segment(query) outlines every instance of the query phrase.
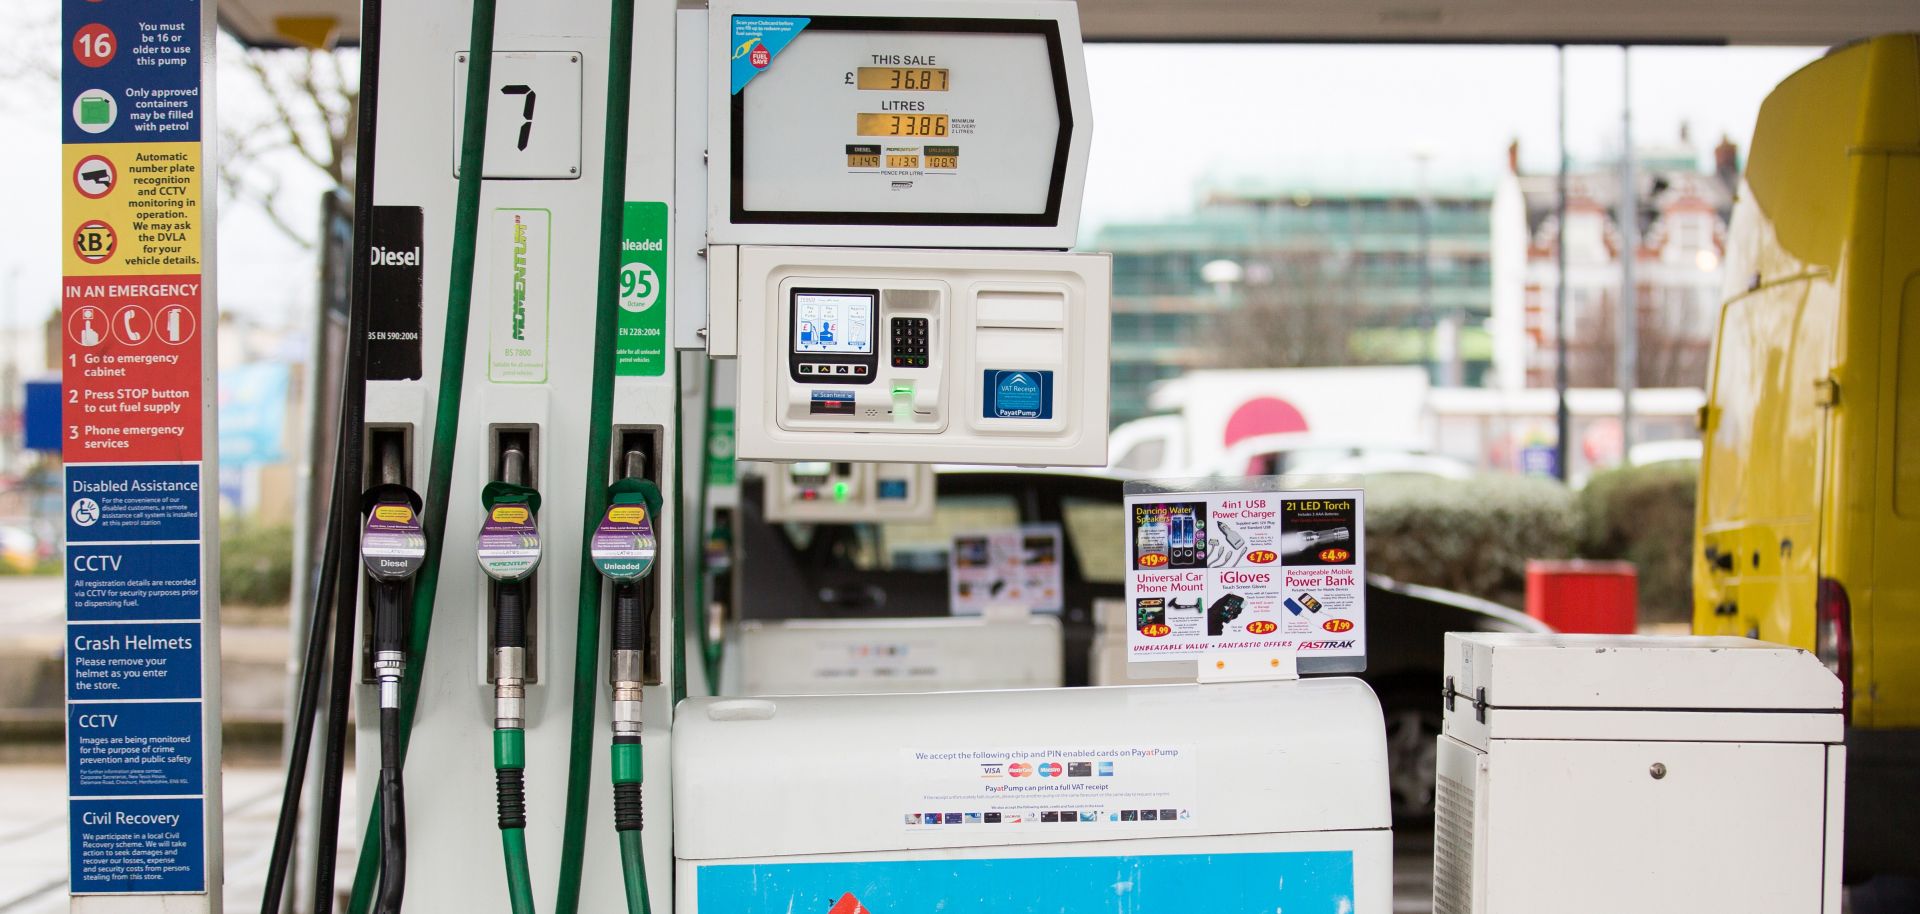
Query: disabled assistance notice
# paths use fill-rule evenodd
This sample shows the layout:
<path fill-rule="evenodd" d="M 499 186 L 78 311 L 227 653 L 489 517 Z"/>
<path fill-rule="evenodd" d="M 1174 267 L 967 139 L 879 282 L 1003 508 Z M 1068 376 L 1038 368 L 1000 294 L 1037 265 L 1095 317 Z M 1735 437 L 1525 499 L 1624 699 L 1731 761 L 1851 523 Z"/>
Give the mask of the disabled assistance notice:
<path fill-rule="evenodd" d="M 1133 612 L 1127 641 L 1129 661 L 1191 660 L 1213 653 L 1292 651 L 1298 658 L 1365 658 L 1363 493 L 1356 489 L 1268 492 L 1189 492 L 1128 495 L 1125 501 L 1128 529 L 1127 600 Z"/>

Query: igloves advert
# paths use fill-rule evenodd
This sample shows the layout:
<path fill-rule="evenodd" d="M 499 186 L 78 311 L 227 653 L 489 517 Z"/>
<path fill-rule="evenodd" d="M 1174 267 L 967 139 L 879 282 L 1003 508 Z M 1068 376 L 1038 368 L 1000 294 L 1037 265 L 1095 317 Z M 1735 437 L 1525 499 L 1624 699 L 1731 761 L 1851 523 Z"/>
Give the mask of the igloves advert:
<path fill-rule="evenodd" d="M 1185 660 L 1216 652 L 1292 650 L 1303 662 L 1312 657 L 1365 658 L 1364 600 L 1363 495 L 1359 489 L 1309 491 L 1166 493 L 1128 495 L 1128 601 L 1133 615 L 1127 641 L 1130 661 Z"/>

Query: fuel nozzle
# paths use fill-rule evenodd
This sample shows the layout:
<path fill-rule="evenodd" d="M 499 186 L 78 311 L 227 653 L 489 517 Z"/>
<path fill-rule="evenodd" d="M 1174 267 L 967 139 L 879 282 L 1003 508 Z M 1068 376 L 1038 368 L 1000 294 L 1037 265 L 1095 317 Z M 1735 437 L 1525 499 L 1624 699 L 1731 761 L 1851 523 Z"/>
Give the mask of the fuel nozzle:
<path fill-rule="evenodd" d="M 488 484 L 480 494 L 486 516 L 476 542 L 476 558 L 487 577 L 492 613 L 492 677 L 495 683 L 496 729 L 524 729 L 527 670 L 529 578 L 535 573 L 544 552 L 538 525 L 539 493 L 527 485 L 528 461 L 526 452 L 517 442 L 507 445 L 500 454 L 500 479 Z"/>
<path fill-rule="evenodd" d="M 381 449 L 379 483 L 363 494 L 362 507 L 365 518 L 360 545 L 362 562 L 371 580 L 368 594 L 373 617 L 372 642 L 379 701 L 380 764 L 379 782 L 381 837 L 384 848 L 378 912 L 399 912 L 405 892 L 405 808 L 399 756 L 401 687 L 407 667 L 405 610 L 414 577 L 425 562 L 427 541 L 420 517 L 422 498 L 404 485 L 404 466 L 398 439 L 389 439 Z"/>
<path fill-rule="evenodd" d="M 658 552 L 658 513 L 663 502 L 658 487 L 646 477 L 647 461 L 645 453 L 634 448 L 624 454 L 621 478 L 609 487 L 607 508 L 589 546 L 590 557 L 603 576 L 613 584 L 609 678 L 612 699 L 613 763 L 616 831 L 635 831 L 641 828 L 641 784 L 640 755 L 643 689 L 651 623 L 650 614 L 651 590 L 641 583 L 653 571 Z"/>
<path fill-rule="evenodd" d="M 380 456 L 380 482 L 362 494 L 364 519 L 360 547 L 363 564 L 371 580 L 368 595 L 372 611 L 372 639 L 375 678 L 378 684 L 381 709 L 398 709 L 400 685 L 407 669 L 405 608 L 411 583 L 426 558 L 426 540 L 419 514 L 423 500 L 403 483 L 404 471 L 398 443 L 389 442 Z"/>

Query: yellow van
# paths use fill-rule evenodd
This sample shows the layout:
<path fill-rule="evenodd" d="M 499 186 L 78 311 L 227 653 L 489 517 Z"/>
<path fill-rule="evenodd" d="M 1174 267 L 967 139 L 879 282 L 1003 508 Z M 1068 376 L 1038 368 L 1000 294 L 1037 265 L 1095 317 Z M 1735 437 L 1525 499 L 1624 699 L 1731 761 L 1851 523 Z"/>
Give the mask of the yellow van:
<path fill-rule="evenodd" d="M 1714 347 L 1709 399 L 1701 414 L 1704 448 L 1693 571 L 1697 633 L 1745 635 L 1813 650 L 1845 683 L 1849 711 L 1846 866 L 1851 879 L 1875 873 L 1920 875 L 1920 856 L 1910 841 L 1920 830 L 1920 35 L 1892 35 L 1837 48 L 1777 86 L 1761 108 L 1727 247 L 1728 286 Z"/>

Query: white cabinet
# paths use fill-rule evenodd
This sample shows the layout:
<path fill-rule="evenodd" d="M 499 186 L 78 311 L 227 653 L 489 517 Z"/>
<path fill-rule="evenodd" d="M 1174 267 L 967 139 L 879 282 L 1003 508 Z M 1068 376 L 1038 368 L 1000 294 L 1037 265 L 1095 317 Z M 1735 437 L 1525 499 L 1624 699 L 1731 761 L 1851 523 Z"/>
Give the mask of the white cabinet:
<path fill-rule="evenodd" d="M 1725 911 L 1746 914 L 1837 912 L 1843 759 L 1839 684 L 1805 652 L 1741 639 L 1672 639 L 1457 635 L 1447 636 L 1451 705 L 1440 742 L 1435 865 L 1435 914 L 1573 914 Z M 1753 687 L 1766 700 L 1739 708 L 1743 677 L 1765 678 Z"/>

